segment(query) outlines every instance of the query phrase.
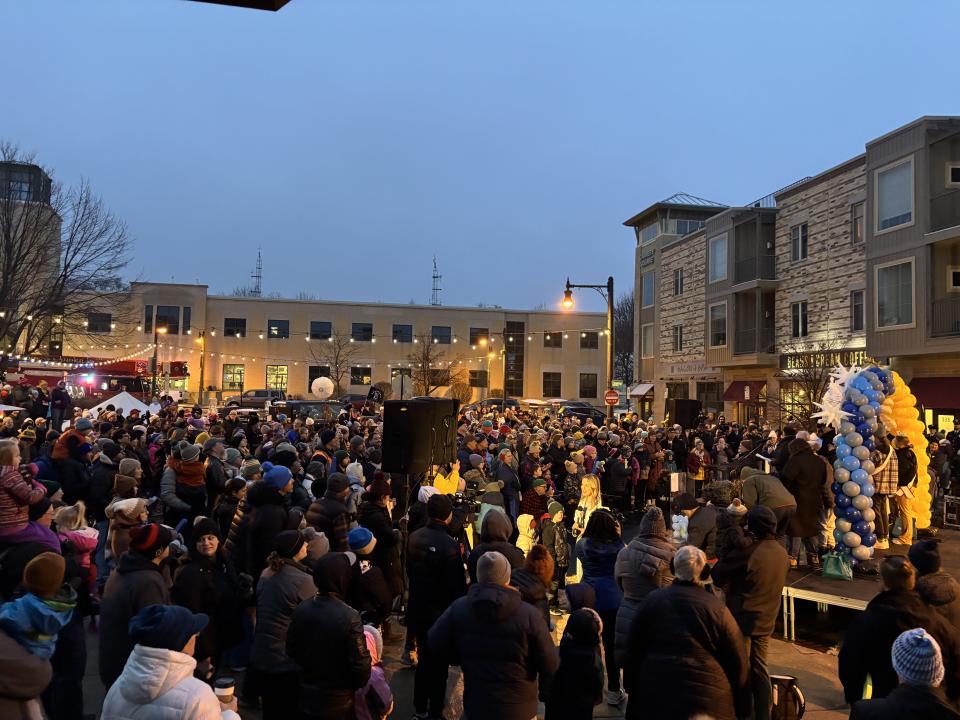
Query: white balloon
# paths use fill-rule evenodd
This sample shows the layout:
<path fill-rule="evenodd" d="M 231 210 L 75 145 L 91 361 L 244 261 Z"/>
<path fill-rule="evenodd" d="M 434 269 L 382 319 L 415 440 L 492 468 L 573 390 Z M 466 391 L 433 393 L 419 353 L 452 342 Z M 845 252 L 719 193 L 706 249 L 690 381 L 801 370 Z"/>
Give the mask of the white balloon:
<path fill-rule="evenodd" d="M 843 543 L 847 546 L 853 548 L 858 547 L 861 543 L 861 537 L 855 532 L 851 531 L 843 534 Z"/>
<path fill-rule="evenodd" d="M 858 495 L 853 497 L 851 501 L 852 506 L 861 512 L 872 507 L 872 499 L 864 495 Z"/>
<path fill-rule="evenodd" d="M 873 523 L 876 515 L 874 510 L 872 508 L 868 508 L 861 511 L 863 521 L 869 523 Z"/>
<path fill-rule="evenodd" d="M 848 532 L 852 530 L 852 524 L 850 521 L 839 519 L 837 519 L 835 523 L 835 527 L 839 530 L 844 533 Z"/>
<path fill-rule="evenodd" d="M 859 561 L 869 560 L 872 554 L 872 549 L 862 545 L 860 545 L 852 548 L 851 555 Z"/>
<path fill-rule="evenodd" d="M 843 493 L 849 497 L 853 497 L 857 496 L 861 493 L 860 487 L 857 483 L 851 480 L 844 483 L 842 487 Z"/>
<path fill-rule="evenodd" d="M 332 395 L 335 387 L 333 381 L 328 377 L 318 377 L 312 381 L 310 390 L 313 396 L 321 400 L 326 400 Z"/>

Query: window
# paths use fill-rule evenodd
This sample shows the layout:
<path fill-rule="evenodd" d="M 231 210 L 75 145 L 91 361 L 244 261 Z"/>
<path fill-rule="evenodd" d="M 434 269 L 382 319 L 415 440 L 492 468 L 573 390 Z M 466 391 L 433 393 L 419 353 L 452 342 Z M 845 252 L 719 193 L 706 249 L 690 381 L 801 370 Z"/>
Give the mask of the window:
<path fill-rule="evenodd" d="M 451 375 L 449 369 L 435 368 L 431 368 L 428 372 L 428 381 L 431 386 L 436 387 L 445 387 L 450 385 L 451 379 Z"/>
<path fill-rule="evenodd" d="M 563 336 L 562 331 L 546 331 L 543 336 L 543 348 L 562 348 L 562 342 Z"/>
<path fill-rule="evenodd" d="M 676 296 L 682 295 L 684 287 L 684 276 L 682 267 L 674 270 L 673 277 L 673 295 Z"/>
<path fill-rule="evenodd" d="M 224 318 L 224 327 L 223 332 L 225 337 L 237 337 L 241 338 L 246 337 L 246 318 Z"/>
<path fill-rule="evenodd" d="M 179 334 L 180 306 L 157 306 L 155 321 L 157 329 L 166 329 L 166 333 L 172 335 Z"/>
<path fill-rule="evenodd" d="M 431 333 L 432 342 L 439 344 L 450 344 L 452 339 L 451 326 L 432 326 Z"/>
<path fill-rule="evenodd" d="M 655 239 L 659 233 L 659 221 L 654 221 L 654 222 L 645 226 L 641 232 L 641 244 L 647 244 Z"/>
<path fill-rule="evenodd" d="M 683 350 L 683 326 L 678 324 L 672 327 L 672 347 L 674 352 L 679 352 Z"/>
<path fill-rule="evenodd" d="M 648 358 L 653 357 L 654 351 L 654 341 L 653 324 L 648 324 L 641 327 L 641 347 L 640 349 L 642 358 Z"/>
<path fill-rule="evenodd" d="M 363 342 L 370 342 L 373 338 L 373 327 L 372 323 L 352 323 L 351 337 L 354 341 Z"/>
<path fill-rule="evenodd" d="M 350 372 L 350 385 L 371 385 L 371 367 L 351 367 Z"/>
<path fill-rule="evenodd" d="M 946 163 L 946 169 L 945 184 L 947 188 L 956 187 L 960 187 L 960 163 L 954 162 Z"/>
<path fill-rule="evenodd" d="M 875 173 L 876 231 L 880 232 L 900 226 L 912 223 L 914 194 L 913 181 L 913 156 L 907 159 L 879 169 Z"/>
<path fill-rule="evenodd" d="M 190 334 L 192 317 L 192 307 L 188 306 L 184 306 L 182 310 L 182 334 Z"/>
<path fill-rule="evenodd" d="M 309 338 L 312 340 L 327 340 L 331 338 L 332 334 L 332 323 L 327 321 L 311 321 L 309 327 Z"/>
<path fill-rule="evenodd" d="M 646 308 L 654 305 L 655 297 L 655 274 L 653 270 L 643 272 L 641 279 L 642 283 L 642 298 L 641 307 Z"/>
<path fill-rule="evenodd" d="M 486 345 L 489 340 L 489 328 L 477 328 L 471 327 L 469 330 L 469 342 L 471 346 L 482 345 Z"/>
<path fill-rule="evenodd" d="M 676 227 L 676 234 L 682 236 L 698 230 L 704 226 L 704 221 L 688 219 L 678 219 L 675 221 Z"/>
<path fill-rule="evenodd" d="M 268 322 L 268 338 L 275 339 L 289 339 L 289 320 L 278 320 L 270 319 Z"/>
<path fill-rule="evenodd" d="M 543 397 L 552 397 L 556 398 L 561 396 L 561 373 L 557 372 L 543 372 Z"/>
<path fill-rule="evenodd" d="M 878 328 L 889 328 L 907 326 L 914 324 L 913 303 L 913 278 L 914 268 L 913 259 L 876 267 L 875 272 L 876 302 L 876 322 Z"/>
<path fill-rule="evenodd" d="M 108 313 L 88 313 L 86 323 L 86 331 L 90 333 L 110 333 L 112 322 L 112 315 Z"/>
<path fill-rule="evenodd" d="M 855 332 L 863 331 L 865 328 L 864 303 L 864 290 L 855 290 L 851 292 L 850 300 L 851 314 L 851 330 Z"/>
<path fill-rule="evenodd" d="M 864 242 L 864 228 L 865 206 L 864 201 L 851 205 L 851 240 L 853 244 L 859 244 Z"/>
<path fill-rule="evenodd" d="M 948 266 L 946 269 L 947 273 L 946 284 L 946 288 L 948 292 L 960 292 L 960 266 Z"/>
<path fill-rule="evenodd" d="M 724 234 L 709 240 L 709 282 L 717 282 L 727 278 L 727 236 Z"/>
<path fill-rule="evenodd" d="M 242 391 L 244 384 L 244 364 L 224 364 L 222 368 L 222 390 L 227 391 Z"/>
<path fill-rule="evenodd" d="M 413 326 L 409 324 L 394 324 L 392 330 L 392 337 L 394 342 L 403 343 L 412 343 L 413 339 Z"/>
<path fill-rule="evenodd" d="M 580 341 L 580 349 L 599 349 L 599 333 L 594 331 L 581 332 Z"/>
<path fill-rule="evenodd" d="M 154 314 L 152 305 L 145 305 L 144 312 L 144 323 L 143 325 L 145 333 L 153 333 L 153 320 Z"/>
<path fill-rule="evenodd" d="M 307 392 L 310 392 L 313 382 L 320 377 L 330 377 L 330 366 L 324 366 L 310 365 L 308 369 Z"/>
<path fill-rule="evenodd" d="M 727 342 L 726 302 L 709 306 L 710 342 L 710 347 L 716 348 L 726 346 Z"/>
<path fill-rule="evenodd" d="M 791 261 L 797 261 L 805 260 L 808 255 L 808 225 L 805 223 L 791 227 Z"/>
<path fill-rule="evenodd" d="M 266 365 L 266 389 L 279 390 L 285 391 L 287 387 L 288 373 L 288 365 Z"/>
<path fill-rule="evenodd" d="M 487 388 L 489 385 L 488 371 L 482 370 L 469 370 L 469 383 L 470 387 L 479 388 Z"/>
<path fill-rule="evenodd" d="M 791 336 L 794 338 L 802 338 L 808 336 L 808 324 L 807 301 L 799 301 L 791 304 Z"/>
<path fill-rule="evenodd" d="M 595 373 L 579 373 L 579 398 L 596 399 L 598 395 L 598 375 Z"/>

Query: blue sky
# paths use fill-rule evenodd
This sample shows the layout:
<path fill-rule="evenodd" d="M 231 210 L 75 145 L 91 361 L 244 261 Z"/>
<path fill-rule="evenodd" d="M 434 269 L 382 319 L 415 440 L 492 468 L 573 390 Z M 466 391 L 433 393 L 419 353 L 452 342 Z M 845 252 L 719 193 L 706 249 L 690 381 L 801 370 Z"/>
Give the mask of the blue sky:
<path fill-rule="evenodd" d="M 262 246 L 265 290 L 290 294 L 303 290 L 337 300 L 429 301 L 432 256 L 441 264 L 444 304 L 557 305 L 567 274 L 577 283 L 602 282 L 612 272 L 622 292 L 632 281 L 634 235 L 620 223 L 650 203 L 680 190 L 727 203 L 744 203 L 862 152 L 864 142 L 923 114 L 960 114 L 955 35 L 960 9 L 956 2 L 736 2 L 550 1 L 294 0 L 277 14 L 172 0 L 20 0 L 0 8 L 0 46 L 5 57 L 0 136 L 32 151 L 66 183 L 86 176 L 137 239 L 130 274 L 157 281 L 204 282 L 217 292 L 245 283 Z M 598 309 L 599 299 L 582 293 L 581 308 Z"/>

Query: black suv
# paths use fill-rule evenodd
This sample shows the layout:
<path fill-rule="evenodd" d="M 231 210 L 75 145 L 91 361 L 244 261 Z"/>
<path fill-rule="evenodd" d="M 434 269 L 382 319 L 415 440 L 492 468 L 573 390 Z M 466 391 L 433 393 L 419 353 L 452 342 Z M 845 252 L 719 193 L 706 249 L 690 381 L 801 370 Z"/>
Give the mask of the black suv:
<path fill-rule="evenodd" d="M 263 409 L 268 400 L 272 405 L 278 402 L 286 400 L 286 392 L 281 390 L 261 389 L 245 390 L 241 395 L 227 398 L 225 404 L 228 406 Z"/>

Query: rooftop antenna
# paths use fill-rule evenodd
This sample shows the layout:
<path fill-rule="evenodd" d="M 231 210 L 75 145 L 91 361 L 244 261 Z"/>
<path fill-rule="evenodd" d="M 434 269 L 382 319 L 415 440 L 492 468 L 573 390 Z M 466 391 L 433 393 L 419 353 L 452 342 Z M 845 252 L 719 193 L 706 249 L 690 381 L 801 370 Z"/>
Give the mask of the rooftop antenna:
<path fill-rule="evenodd" d="M 433 260 L 432 291 L 431 300 L 431 306 L 441 306 L 440 297 L 440 293 L 441 289 L 440 285 L 440 281 L 442 277 L 439 273 L 436 258 L 434 255 Z"/>
<path fill-rule="evenodd" d="M 262 293 L 262 260 L 260 248 L 258 248 L 258 253 L 256 267 L 254 273 L 250 276 L 254 281 L 251 293 L 253 297 L 261 297 Z"/>

